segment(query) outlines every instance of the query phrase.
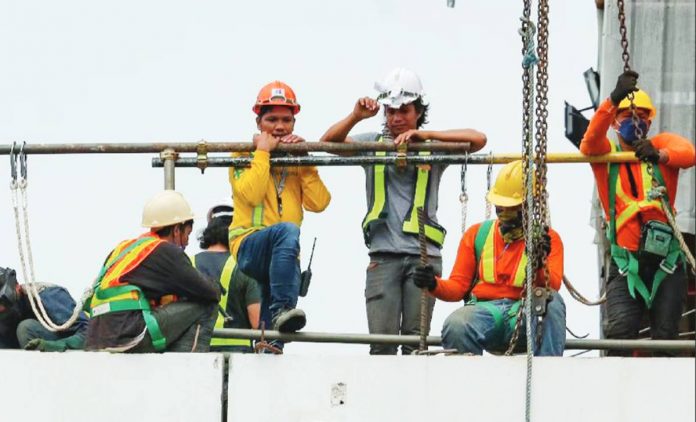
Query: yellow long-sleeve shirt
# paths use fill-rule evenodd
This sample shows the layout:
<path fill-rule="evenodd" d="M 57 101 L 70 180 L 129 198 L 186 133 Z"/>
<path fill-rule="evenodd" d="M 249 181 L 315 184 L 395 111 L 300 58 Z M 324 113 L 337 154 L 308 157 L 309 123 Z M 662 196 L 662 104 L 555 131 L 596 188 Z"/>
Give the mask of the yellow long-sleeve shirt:
<path fill-rule="evenodd" d="M 254 231 L 282 222 L 291 222 L 300 226 L 303 219 L 303 210 L 314 212 L 322 212 L 328 205 L 332 197 L 318 174 L 316 167 L 300 167 L 270 168 L 270 153 L 265 151 L 255 151 L 250 168 L 229 168 L 229 179 L 232 187 L 234 207 L 234 216 L 230 231 L 230 250 L 235 257 L 242 240 Z M 284 185 L 280 196 L 282 205 L 282 215 L 279 206 L 276 187 L 280 180 L 284 168 L 286 173 Z M 249 156 L 249 153 L 232 153 L 233 157 Z"/>

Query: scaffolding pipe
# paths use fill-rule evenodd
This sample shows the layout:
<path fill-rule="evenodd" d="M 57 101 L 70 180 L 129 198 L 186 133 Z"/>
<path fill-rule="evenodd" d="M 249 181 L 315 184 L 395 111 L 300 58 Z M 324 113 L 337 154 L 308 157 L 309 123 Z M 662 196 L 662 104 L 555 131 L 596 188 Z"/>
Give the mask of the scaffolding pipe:
<path fill-rule="evenodd" d="M 178 155 L 173 149 L 169 148 L 161 152 L 160 159 L 163 163 L 164 171 L 164 190 L 175 190 L 175 163 L 178 157 Z"/>
<path fill-rule="evenodd" d="M 404 345 L 418 346 L 421 337 L 414 335 L 361 334 L 345 333 L 325 333 L 313 332 L 281 333 L 277 331 L 264 331 L 263 336 L 266 340 L 281 340 L 287 342 L 341 343 L 348 344 L 371 344 Z M 692 352 L 696 350 L 696 343 L 691 340 L 625 340 L 603 339 L 566 339 L 565 350 L 644 350 L 677 352 L 681 351 L 688 351 Z M 261 340 L 262 330 L 231 329 L 214 329 L 214 337 L 227 338 L 235 338 Z M 441 336 L 428 336 L 426 341 L 429 346 L 441 346 Z"/>
<path fill-rule="evenodd" d="M 334 156 L 322 155 L 300 156 L 277 156 L 270 159 L 271 166 L 346 166 L 382 164 L 391 165 L 403 160 L 410 164 L 459 164 L 463 163 L 472 164 L 502 164 L 521 159 L 521 154 L 497 154 L 493 155 L 483 154 L 450 154 L 448 155 L 413 155 L 401 156 L 397 155 L 379 156 Z M 587 156 L 577 153 L 556 153 L 548 154 L 547 163 L 590 163 L 613 162 L 632 162 L 637 160 L 633 152 L 621 152 L 598 156 Z M 252 157 L 210 157 L 205 160 L 206 167 L 249 167 Z M 178 158 L 175 163 L 176 167 L 193 168 L 199 168 L 201 161 L 197 158 Z M 152 167 L 162 167 L 164 161 L 160 158 L 153 158 Z"/>
<path fill-rule="evenodd" d="M 203 144 L 208 153 L 250 152 L 254 151 L 255 147 L 252 142 L 210 142 L 202 141 L 197 143 L 185 142 L 132 143 L 75 143 L 53 144 L 26 144 L 23 151 L 27 154 L 104 154 L 159 153 L 167 149 L 172 149 L 180 153 L 197 153 Z M 283 152 L 302 153 L 313 152 L 344 153 L 367 151 L 397 151 L 394 142 L 353 142 L 349 143 L 317 142 L 302 142 L 293 144 L 279 144 L 274 151 Z M 469 151 L 470 146 L 468 142 L 460 143 L 446 142 L 410 143 L 408 149 L 412 151 L 429 151 L 438 152 L 461 153 Z M 0 148 L 0 155 L 6 155 L 10 153 L 13 144 L 2 144 Z"/>

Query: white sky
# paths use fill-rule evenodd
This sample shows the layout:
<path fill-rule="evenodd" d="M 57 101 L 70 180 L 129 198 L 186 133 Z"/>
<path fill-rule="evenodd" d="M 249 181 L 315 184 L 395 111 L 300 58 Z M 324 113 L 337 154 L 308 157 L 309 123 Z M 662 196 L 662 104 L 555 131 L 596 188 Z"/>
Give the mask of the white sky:
<path fill-rule="evenodd" d="M 487 133 L 488 145 L 482 152 L 519 152 L 521 148 L 521 42 L 518 33 L 521 2 L 459 1 L 454 9 L 446 8 L 446 1 L 397 0 L 333 2 L 316 0 L 236 2 L 132 1 L 0 1 L 0 143 L 127 142 L 250 140 L 256 128 L 251 107 L 261 85 L 280 78 L 295 89 L 302 107 L 294 133 L 316 141 L 329 125 L 348 114 L 358 96 L 375 95 L 372 84 L 397 65 L 411 68 L 421 76 L 431 108 L 429 129 L 471 127 Z M 150 168 L 151 155 L 29 156 L 29 201 L 32 244 L 38 280 L 66 285 L 76 298 L 93 280 L 106 254 L 118 241 L 140 234 L 140 213 L 145 200 L 163 187 L 162 170 Z M 298 303 L 308 314 L 307 331 L 338 332 L 367 332 L 363 293 L 368 257 L 359 226 L 366 210 L 362 168 L 322 168 L 320 172 L 334 199 L 323 214 L 307 213 L 302 227 L 303 269 L 314 237 L 318 237 L 310 295 Z M 581 73 L 597 62 L 597 17 L 593 1 L 552 2 L 550 15 L 549 148 L 551 152 L 576 151 L 563 135 L 563 100 L 582 108 L 590 104 Z M 588 164 L 550 165 L 548 186 L 553 224 L 564 240 L 566 274 L 587 297 L 596 298 L 598 284 L 593 231 L 588 225 L 593 178 Z M 203 177 L 196 169 L 178 169 L 177 188 L 191 201 L 197 215 L 195 232 L 204 226 L 207 207 L 231 194 L 225 169 L 208 169 Z M 443 270 L 447 277 L 453 264 L 460 235 L 459 166 L 452 166 L 445 174 L 441 188 L 439 219 L 449 232 L 443 252 Z M 0 189 L 1 265 L 13 267 L 21 275 L 9 189 Z M 568 326 L 577 333 L 598 337 L 598 309 L 577 304 L 563 291 L 568 309 Z M 485 166 L 469 167 L 469 225 L 484 219 Z M 293 344 L 286 348 L 287 353 L 367 353 L 367 346 Z M 437 301 L 432 332 L 438 335 L 445 317 L 461 304 Z M 379 130 L 382 121 L 378 116 L 355 127 L 357 132 Z M 188 253 L 199 251 L 193 238 Z"/>

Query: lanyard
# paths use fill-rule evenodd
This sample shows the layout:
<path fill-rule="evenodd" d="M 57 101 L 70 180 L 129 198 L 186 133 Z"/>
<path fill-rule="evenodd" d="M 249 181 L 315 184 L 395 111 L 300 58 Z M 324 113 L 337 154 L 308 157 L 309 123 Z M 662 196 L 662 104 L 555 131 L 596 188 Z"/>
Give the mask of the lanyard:
<path fill-rule="evenodd" d="M 278 207 L 278 211 L 281 216 L 283 211 L 282 198 L 281 196 L 284 189 L 286 180 L 287 172 L 287 168 L 283 167 L 278 182 L 276 182 L 276 178 L 274 174 L 271 175 L 276 193 Z"/>

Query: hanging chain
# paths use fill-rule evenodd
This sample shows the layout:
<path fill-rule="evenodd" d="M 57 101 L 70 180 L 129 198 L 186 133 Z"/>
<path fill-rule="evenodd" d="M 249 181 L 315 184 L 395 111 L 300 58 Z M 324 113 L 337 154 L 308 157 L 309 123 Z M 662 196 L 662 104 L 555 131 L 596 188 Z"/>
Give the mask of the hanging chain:
<path fill-rule="evenodd" d="M 534 36 L 536 29 L 530 19 L 531 13 L 531 0 L 524 0 L 524 6 L 523 15 L 521 18 L 522 26 L 518 32 L 522 37 L 523 44 L 522 53 L 524 57 L 522 62 L 523 70 L 522 78 L 523 86 L 523 112 L 522 117 L 523 121 L 522 138 L 523 173 L 525 176 L 525 184 L 527 183 L 530 160 L 533 155 L 533 100 L 534 76 L 532 66 L 536 63 L 537 59 L 534 53 Z M 525 300 L 526 296 L 524 288 L 521 293 L 521 303 L 516 315 L 516 320 L 514 329 L 507 349 L 504 355 L 512 355 L 518 340 L 521 328 L 523 311 L 527 301 Z M 523 212 L 523 226 L 526 227 L 528 219 L 527 212 Z"/>
<path fill-rule="evenodd" d="M 619 25 L 619 30 L 621 38 L 623 69 L 624 72 L 631 70 L 629 62 L 630 58 L 626 22 L 626 17 L 624 7 L 624 0 L 617 0 L 617 4 Z M 630 92 L 627 97 L 630 103 L 631 118 L 634 126 L 635 134 L 637 139 L 645 139 L 645 134 L 639 124 L 640 120 L 637 114 L 636 107 L 634 101 L 634 93 Z"/>
<path fill-rule="evenodd" d="M 466 185 L 466 176 L 468 165 L 468 161 L 469 153 L 465 151 L 465 160 L 461 167 L 460 177 L 461 191 L 459 198 L 461 205 L 461 231 L 463 235 L 466 229 L 466 222 L 468 210 L 468 195 Z"/>
<path fill-rule="evenodd" d="M 489 162 L 487 168 L 486 178 L 487 184 L 487 192 L 489 192 L 491 188 L 492 182 L 493 159 L 493 155 L 492 150 L 489 154 Z M 492 205 L 487 196 L 485 196 L 485 220 L 490 220 L 491 217 Z"/>

